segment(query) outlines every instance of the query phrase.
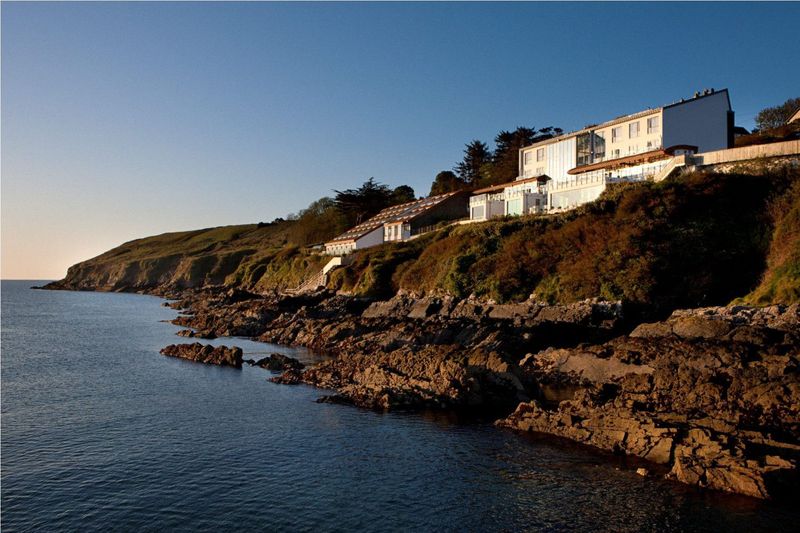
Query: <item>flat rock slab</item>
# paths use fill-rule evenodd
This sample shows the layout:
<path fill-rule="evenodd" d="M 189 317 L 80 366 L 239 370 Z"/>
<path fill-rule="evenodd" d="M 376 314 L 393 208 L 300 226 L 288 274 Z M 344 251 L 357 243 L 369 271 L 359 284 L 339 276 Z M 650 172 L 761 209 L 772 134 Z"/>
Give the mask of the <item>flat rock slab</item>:
<path fill-rule="evenodd" d="M 207 364 L 213 364 L 223 366 L 230 366 L 236 368 L 242 368 L 242 351 L 240 347 L 235 347 L 204 345 L 200 343 L 194 343 L 190 344 L 176 344 L 170 345 L 162 349 L 160 353 L 167 356 L 176 357 Z"/>

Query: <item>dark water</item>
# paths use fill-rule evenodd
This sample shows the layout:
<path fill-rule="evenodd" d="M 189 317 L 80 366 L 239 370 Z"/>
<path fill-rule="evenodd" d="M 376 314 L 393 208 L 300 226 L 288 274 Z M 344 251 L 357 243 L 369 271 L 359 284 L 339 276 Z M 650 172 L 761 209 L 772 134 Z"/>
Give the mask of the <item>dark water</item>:
<path fill-rule="evenodd" d="M 742 498 L 700 493 L 662 480 L 642 479 L 618 460 L 567 444 L 532 439 L 479 423 L 458 423 L 443 417 L 375 413 L 342 406 L 313 403 L 321 391 L 268 383 L 266 370 L 247 367 L 240 371 L 187 362 L 158 355 L 161 346 L 180 340 L 172 334 L 179 328 L 159 321 L 175 316 L 157 299 L 138 295 L 32 291 L 29 282 L 2 282 L 2 531 L 107 530 L 291 530 L 316 531 L 457 530 L 481 531 L 556 530 L 674 531 L 679 530 L 790 530 L 800 523 L 800 511 Z M 281 351 L 312 361 L 312 354 L 236 340 L 247 352 Z"/>

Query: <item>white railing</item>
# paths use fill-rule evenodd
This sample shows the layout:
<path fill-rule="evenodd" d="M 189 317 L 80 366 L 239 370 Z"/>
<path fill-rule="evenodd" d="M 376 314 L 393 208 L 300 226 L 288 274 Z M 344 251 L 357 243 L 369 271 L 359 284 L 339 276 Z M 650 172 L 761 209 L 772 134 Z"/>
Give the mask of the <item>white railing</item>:
<path fill-rule="evenodd" d="M 487 194 L 480 194 L 482 195 L 471 196 L 469 200 L 469 203 L 470 207 L 473 207 L 481 205 L 486 202 L 487 198 Z"/>
<path fill-rule="evenodd" d="M 329 272 L 336 268 L 349 265 L 352 261 L 351 255 L 333 257 L 320 271 L 303 281 L 295 288 L 285 290 L 286 293 L 294 295 L 314 291 L 327 285 Z"/>
<path fill-rule="evenodd" d="M 608 180 L 606 171 L 593 171 L 578 175 L 572 179 L 548 183 L 547 190 L 550 193 L 569 189 L 580 188 L 591 185 L 605 184 Z"/>

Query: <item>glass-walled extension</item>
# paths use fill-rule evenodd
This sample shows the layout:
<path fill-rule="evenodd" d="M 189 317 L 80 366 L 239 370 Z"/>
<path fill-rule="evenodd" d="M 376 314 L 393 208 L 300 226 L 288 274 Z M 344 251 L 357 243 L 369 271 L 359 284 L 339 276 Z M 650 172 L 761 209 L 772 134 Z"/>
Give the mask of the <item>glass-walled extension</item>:
<path fill-rule="evenodd" d="M 605 159 L 606 152 L 604 132 L 591 131 L 576 136 L 576 166 L 583 166 L 602 161 Z"/>

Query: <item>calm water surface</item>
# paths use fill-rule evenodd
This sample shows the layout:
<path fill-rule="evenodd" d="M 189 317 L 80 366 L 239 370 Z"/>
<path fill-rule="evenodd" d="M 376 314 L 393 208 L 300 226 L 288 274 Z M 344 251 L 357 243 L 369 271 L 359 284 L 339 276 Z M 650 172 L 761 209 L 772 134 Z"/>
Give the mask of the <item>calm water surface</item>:
<path fill-rule="evenodd" d="M 444 417 L 374 413 L 349 407 L 314 403 L 322 392 L 303 386 L 280 386 L 265 381 L 271 374 L 259 368 L 226 369 L 160 356 L 159 348 L 181 340 L 173 335 L 179 328 L 163 322 L 176 316 L 157 299 L 140 295 L 35 291 L 27 289 L 33 282 L 2 282 L 2 531 L 111 530 L 290 530 L 313 531 L 461 530 L 473 531 L 570 530 L 659 531 L 672 530 L 778 531 L 798 528 L 800 513 L 792 508 L 722 495 L 704 494 L 661 480 L 644 480 L 615 459 L 574 446 L 529 438 L 479 423 L 460 423 Z M 313 353 L 226 338 L 216 343 L 236 344 L 255 357 L 266 351 L 280 351 L 311 362 Z"/>

